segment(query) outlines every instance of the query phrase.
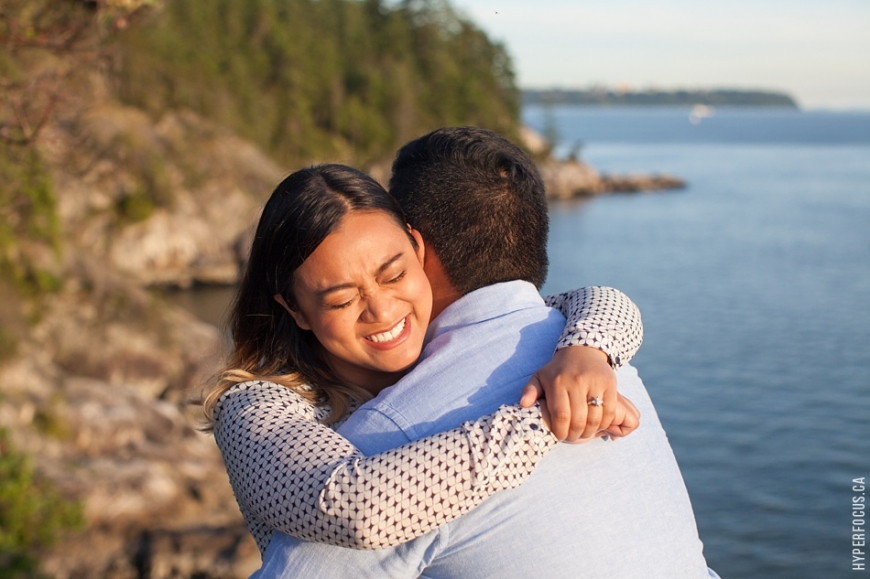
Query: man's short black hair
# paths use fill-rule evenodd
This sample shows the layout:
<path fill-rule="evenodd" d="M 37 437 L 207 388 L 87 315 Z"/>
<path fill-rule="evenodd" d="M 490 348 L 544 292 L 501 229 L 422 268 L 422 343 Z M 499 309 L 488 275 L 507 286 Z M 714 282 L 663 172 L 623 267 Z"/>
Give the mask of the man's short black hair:
<path fill-rule="evenodd" d="M 548 264 L 547 254 L 548 216 L 543 182 L 533 162 L 523 150 L 496 133 L 475 127 L 450 127 L 436 130 L 407 144 L 399 150 L 392 167 L 390 192 L 399 202 L 411 225 L 420 231 L 426 243 L 437 254 L 452 285 L 462 294 L 496 283 L 517 280 L 529 281 L 540 288 L 546 279 Z"/>

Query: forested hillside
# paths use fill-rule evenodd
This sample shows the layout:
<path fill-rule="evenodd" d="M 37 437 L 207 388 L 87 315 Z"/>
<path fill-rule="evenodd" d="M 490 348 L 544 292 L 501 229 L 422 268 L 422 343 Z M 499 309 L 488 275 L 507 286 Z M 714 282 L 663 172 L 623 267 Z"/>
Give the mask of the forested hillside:
<path fill-rule="evenodd" d="M 442 0 L 406 0 L 397 3 L 378 0 L 171 0 L 160 8 L 142 11 L 132 25 L 116 35 L 114 71 L 120 98 L 157 116 L 167 109 L 190 108 L 217 121 L 264 148 L 280 161 L 294 162 L 339 156 L 362 164 L 390 156 L 400 144 L 432 128 L 452 124 L 475 124 L 515 135 L 519 111 L 519 97 L 506 51 Z"/>
<path fill-rule="evenodd" d="M 166 301 L 158 288 L 235 283 L 259 208 L 281 176 L 305 163 L 337 159 L 367 169 L 390 160 L 398 144 L 443 124 L 479 124 L 514 136 L 518 120 L 518 96 L 506 52 L 442 1 L 314 0 L 0 0 L 0 578 L 248 577 L 260 556 L 242 521 L 213 439 L 196 431 L 196 410 L 187 403 L 217 368 L 223 340 L 219 330 Z"/>
<path fill-rule="evenodd" d="M 797 108 L 797 104 L 793 97 L 781 92 L 757 90 L 722 89 L 702 90 L 692 89 L 662 90 L 658 89 L 638 90 L 618 90 L 603 88 L 569 90 L 563 89 L 523 90 L 522 97 L 524 104 L 535 105 L 628 106 L 684 106 L 704 105 L 709 106 L 772 107 Z"/>

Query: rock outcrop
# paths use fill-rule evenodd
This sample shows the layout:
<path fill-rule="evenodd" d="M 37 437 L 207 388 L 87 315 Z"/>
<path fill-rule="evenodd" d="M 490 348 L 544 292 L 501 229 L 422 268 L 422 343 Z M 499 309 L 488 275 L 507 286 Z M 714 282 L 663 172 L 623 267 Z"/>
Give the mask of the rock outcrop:
<path fill-rule="evenodd" d="M 166 113 L 156 124 L 140 110 L 108 102 L 93 106 L 75 121 L 51 127 L 47 140 L 54 144 L 47 155 L 53 167 L 63 225 L 82 251 L 143 285 L 167 285 L 188 287 L 194 283 L 235 283 L 245 244 L 261 204 L 284 172 L 255 146 L 188 111 Z"/>
<path fill-rule="evenodd" d="M 680 189 L 686 186 L 685 182 L 677 177 L 664 174 L 645 174 L 613 175 L 601 174 L 591 165 L 575 159 L 559 160 L 550 154 L 552 148 L 542 136 L 529 127 L 523 127 L 520 136 L 526 149 L 540 159 L 538 164 L 548 198 L 554 200 L 563 200 L 575 198 L 590 197 L 604 194 L 662 190 L 669 189 Z"/>
<path fill-rule="evenodd" d="M 654 174 L 614 175 L 601 174 L 590 165 L 575 160 L 559 161 L 550 159 L 540 164 L 540 171 L 546 187 L 548 198 L 555 200 L 562 200 L 580 197 L 588 197 L 605 194 L 662 190 L 669 189 L 680 189 L 686 186 L 684 181 L 674 176 Z"/>

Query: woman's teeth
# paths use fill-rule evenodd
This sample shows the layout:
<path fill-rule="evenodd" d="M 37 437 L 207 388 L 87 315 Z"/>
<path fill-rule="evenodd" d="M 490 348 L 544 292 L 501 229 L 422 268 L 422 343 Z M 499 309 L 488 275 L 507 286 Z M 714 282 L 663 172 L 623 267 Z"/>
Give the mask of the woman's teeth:
<path fill-rule="evenodd" d="M 375 342 L 385 342 L 396 338 L 403 330 L 405 326 L 406 320 L 404 317 L 400 322 L 389 331 L 371 335 L 366 338 L 369 340 Z"/>

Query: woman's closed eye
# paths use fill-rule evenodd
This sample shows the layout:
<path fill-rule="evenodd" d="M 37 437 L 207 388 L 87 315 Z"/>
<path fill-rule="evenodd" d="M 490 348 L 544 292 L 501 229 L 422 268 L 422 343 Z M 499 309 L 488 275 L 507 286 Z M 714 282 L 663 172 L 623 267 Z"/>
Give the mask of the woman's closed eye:
<path fill-rule="evenodd" d="M 329 309 L 334 310 L 338 310 L 343 309 L 351 305 L 354 301 L 356 296 L 350 298 L 345 301 L 340 301 L 337 303 L 329 303 L 324 305 Z"/>
<path fill-rule="evenodd" d="M 396 283 L 400 281 L 406 276 L 407 270 L 402 270 L 399 274 L 392 278 L 387 281 L 386 283 L 391 284 Z"/>
<path fill-rule="evenodd" d="M 338 310 L 346 308 L 352 304 L 360 294 L 356 294 L 352 296 L 344 295 L 336 295 L 330 297 L 330 301 L 323 304 L 327 309 L 334 310 Z M 380 283 L 384 285 L 396 284 L 406 277 L 407 269 L 403 269 L 399 273 L 388 278 Z"/>

